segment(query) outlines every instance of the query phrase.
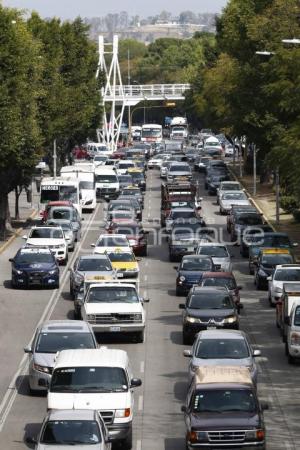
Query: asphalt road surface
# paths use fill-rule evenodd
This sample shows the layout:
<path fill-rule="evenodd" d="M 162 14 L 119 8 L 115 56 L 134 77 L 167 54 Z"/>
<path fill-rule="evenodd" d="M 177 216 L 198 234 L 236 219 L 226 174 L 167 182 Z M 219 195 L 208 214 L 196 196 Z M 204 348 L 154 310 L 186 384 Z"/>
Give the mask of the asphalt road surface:
<path fill-rule="evenodd" d="M 177 306 L 183 299 L 175 296 L 175 276 L 174 263 L 169 262 L 166 241 L 159 238 L 160 196 L 160 180 L 158 172 L 149 170 L 143 220 L 145 229 L 151 229 L 149 255 L 140 262 L 141 274 L 141 294 L 150 298 L 150 303 L 146 304 L 147 316 L 146 338 L 144 344 L 135 344 L 124 338 L 99 338 L 99 343 L 111 347 L 127 350 L 132 363 L 134 375 L 143 379 L 143 386 L 135 390 L 134 450 L 185 450 L 184 440 L 185 426 L 180 408 L 185 399 L 188 361 L 182 355 L 184 348 L 181 337 L 181 313 Z M 39 322 L 49 318 L 56 319 L 73 318 L 73 305 L 69 295 L 69 278 L 67 268 L 61 268 L 61 288 L 55 291 L 47 290 L 12 290 L 10 286 L 10 265 L 8 258 L 13 257 L 23 240 L 17 239 L 0 257 L 0 449 L 17 450 L 26 448 L 25 437 L 37 435 L 46 410 L 46 396 L 30 396 L 27 383 L 27 359 L 22 348 L 29 343 Z M 289 366 L 284 353 L 284 347 L 275 324 L 275 312 L 268 305 L 266 292 L 255 290 L 252 276 L 248 275 L 247 262 L 241 258 L 237 247 L 232 247 L 231 252 L 234 256 L 234 270 L 238 283 L 242 285 L 241 297 L 244 304 L 241 319 L 241 328 L 249 333 L 253 344 L 262 351 L 262 357 L 258 358 L 259 370 L 259 397 L 268 402 L 271 410 L 265 412 L 268 450 L 298 450 L 300 446 L 300 400 L 299 365 Z M 104 215 L 102 202 L 93 215 L 85 215 L 83 240 L 74 253 L 70 255 L 69 266 L 79 252 L 91 252 L 90 244 L 98 238 Z M 214 196 L 209 198 L 203 188 L 203 178 L 200 174 L 200 194 L 203 198 L 203 213 L 209 223 L 214 223 L 225 239 L 229 239 L 225 229 L 225 217 L 219 215 Z"/>

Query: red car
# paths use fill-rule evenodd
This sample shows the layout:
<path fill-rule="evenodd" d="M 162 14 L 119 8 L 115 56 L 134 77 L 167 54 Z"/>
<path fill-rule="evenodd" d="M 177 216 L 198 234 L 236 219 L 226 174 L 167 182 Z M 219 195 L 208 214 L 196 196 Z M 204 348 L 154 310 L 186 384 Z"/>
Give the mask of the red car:
<path fill-rule="evenodd" d="M 48 202 L 45 208 L 45 210 L 40 212 L 40 215 L 42 219 L 43 224 L 44 223 L 46 222 L 48 218 L 48 214 L 51 207 L 62 206 L 73 206 L 73 203 L 70 201 L 51 201 L 49 202 Z"/>
<path fill-rule="evenodd" d="M 234 301 L 239 309 L 243 308 L 240 302 L 240 291 L 243 287 L 237 285 L 236 280 L 232 272 L 204 272 L 199 286 L 227 287 L 229 291 L 232 296 Z"/>
<path fill-rule="evenodd" d="M 150 233 L 144 230 L 141 225 L 137 222 L 133 221 L 126 221 L 118 220 L 116 221 L 112 221 L 109 228 L 109 233 L 126 235 L 130 245 L 135 255 L 142 256 L 147 256 L 147 242 L 146 235 Z"/>

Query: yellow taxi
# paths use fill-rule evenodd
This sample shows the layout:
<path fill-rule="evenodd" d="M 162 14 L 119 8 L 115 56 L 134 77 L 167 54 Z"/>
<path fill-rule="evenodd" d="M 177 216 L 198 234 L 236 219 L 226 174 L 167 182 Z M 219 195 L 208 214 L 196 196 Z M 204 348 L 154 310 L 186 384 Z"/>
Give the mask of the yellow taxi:
<path fill-rule="evenodd" d="M 289 248 L 264 248 L 260 250 L 256 263 L 255 261 L 254 283 L 256 284 L 257 289 L 268 289 L 268 282 L 271 278 L 277 265 L 288 264 L 292 264 L 295 262 L 294 257 Z"/>
<path fill-rule="evenodd" d="M 124 251 L 121 249 L 113 249 L 106 252 L 110 260 L 112 265 L 113 269 L 117 271 L 118 278 L 139 278 L 139 267 L 138 262 L 140 259 L 135 257 L 134 253 L 131 251 Z"/>
<path fill-rule="evenodd" d="M 136 186 L 143 191 L 147 190 L 146 189 L 146 182 L 145 175 L 142 169 L 138 168 L 131 168 L 133 169 L 128 169 L 128 174 L 132 177 L 134 185 Z"/>

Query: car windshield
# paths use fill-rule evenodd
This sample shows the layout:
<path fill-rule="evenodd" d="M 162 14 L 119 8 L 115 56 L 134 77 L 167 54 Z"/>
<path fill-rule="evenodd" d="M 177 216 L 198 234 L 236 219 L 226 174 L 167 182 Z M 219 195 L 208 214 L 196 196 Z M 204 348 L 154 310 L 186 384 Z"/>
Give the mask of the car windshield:
<path fill-rule="evenodd" d="M 291 282 L 295 281 L 300 281 L 300 268 L 298 269 L 292 268 L 288 268 L 286 269 L 280 269 L 276 270 L 274 278 L 274 280 L 279 281 L 284 281 L 288 282 L 291 281 Z"/>
<path fill-rule="evenodd" d="M 193 271 L 208 271 L 212 270 L 212 261 L 209 259 L 204 258 L 200 258 L 194 257 L 196 258 L 189 258 L 185 259 L 183 258 L 180 268 L 180 270 Z"/>
<path fill-rule="evenodd" d="M 196 391 L 193 400 L 193 412 L 201 413 L 202 412 L 228 412 L 233 411 L 248 412 L 254 412 L 256 409 L 256 401 L 253 392 L 249 389 L 215 389 L 211 390 Z"/>
<path fill-rule="evenodd" d="M 16 264 L 34 264 L 49 263 L 54 264 L 55 262 L 54 257 L 51 253 L 47 252 L 32 252 L 24 250 L 19 253 L 15 259 Z"/>
<path fill-rule="evenodd" d="M 256 214 L 249 214 L 247 215 L 242 215 L 238 217 L 237 216 L 236 222 L 237 224 L 242 225 L 247 225 L 251 226 L 254 225 L 258 225 L 263 224 L 263 221 L 261 216 Z"/>
<path fill-rule="evenodd" d="M 194 309 L 224 309 L 233 308 L 232 300 L 229 296 L 221 292 L 208 292 L 204 292 L 192 294 L 189 300 L 188 307 Z"/>
<path fill-rule="evenodd" d="M 96 258 L 90 257 L 92 258 L 86 258 L 80 259 L 77 268 L 78 271 L 87 272 L 92 271 L 90 272 L 107 271 L 111 271 L 112 267 L 110 262 L 108 258 L 104 259 Z"/>
<path fill-rule="evenodd" d="M 104 174 L 102 175 L 96 175 L 95 177 L 95 181 L 99 183 L 114 183 L 118 182 L 117 176 L 113 174 L 108 175 L 104 175 Z"/>
<path fill-rule="evenodd" d="M 117 253 L 108 253 L 108 256 L 112 263 L 113 262 L 134 262 L 135 260 L 135 258 L 133 254 L 132 253 L 124 252 L 119 252 Z"/>
<path fill-rule="evenodd" d="M 96 247 L 119 247 L 125 246 L 127 247 L 129 245 L 127 239 L 121 237 L 115 236 L 111 237 L 107 236 L 104 237 L 99 239 L 98 244 L 97 242 Z"/>
<path fill-rule="evenodd" d="M 90 366 L 88 367 L 79 367 L 57 368 L 54 372 L 52 377 L 50 391 L 53 392 L 115 392 L 124 392 L 128 390 L 128 381 L 125 372 L 122 368 L 114 367 L 96 367 Z"/>
<path fill-rule="evenodd" d="M 35 353 L 55 353 L 62 350 L 69 349 L 95 349 L 95 342 L 91 334 L 91 333 L 66 332 L 54 332 L 43 332 L 39 334 L 37 342 L 35 348 Z"/>
<path fill-rule="evenodd" d="M 297 306 L 295 311 L 294 320 L 294 325 L 296 326 L 300 326 L 300 306 Z"/>
<path fill-rule="evenodd" d="M 274 266 L 278 265 L 285 264 L 293 263 L 293 259 L 291 255 L 289 254 L 271 254 L 269 255 L 263 255 L 262 260 L 262 265 L 267 267 L 268 266 Z"/>
<path fill-rule="evenodd" d="M 100 287 L 95 287 L 90 290 L 88 297 L 88 303 L 138 303 L 139 301 L 135 288 L 133 287 L 116 286 L 110 287 L 98 286 Z"/>
<path fill-rule="evenodd" d="M 238 359 L 247 358 L 250 356 L 248 347 L 244 339 L 230 339 L 226 338 L 224 339 L 201 339 L 199 340 L 196 348 L 195 355 L 197 358 L 210 359 Z"/>
<path fill-rule="evenodd" d="M 132 181 L 133 181 L 131 176 L 129 175 L 121 175 L 117 178 L 119 178 L 119 182 L 124 183 L 132 183 Z"/>
<path fill-rule="evenodd" d="M 94 189 L 94 185 L 93 181 L 80 181 L 79 186 L 80 190 L 81 189 L 93 190 Z"/>
<path fill-rule="evenodd" d="M 202 286 L 219 287 L 226 287 L 230 290 L 232 290 L 236 289 L 236 283 L 234 278 L 228 277 L 211 277 L 207 278 L 202 279 Z"/>
<path fill-rule="evenodd" d="M 180 211 L 173 210 L 172 212 L 171 210 L 170 218 L 175 220 L 178 219 L 182 218 L 183 219 L 192 218 L 196 218 L 196 216 L 194 210 L 178 210 Z"/>
<path fill-rule="evenodd" d="M 175 165 L 171 165 L 169 169 L 169 172 L 182 172 L 180 171 L 190 172 L 190 167 L 187 165 L 173 164 Z"/>
<path fill-rule="evenodd" d="M 199 250 L 199 254 L 219 258 L 225 258 L 229 257 L 228 251 L 227 250 L 225 246 L 210 246 L 206 245 L 208 246 L 201 246 Z"/>
<path fill-rule="evenodd" d="M 236 193 L 226 193 L 222 195 L 222 199 L 225 200 L 247 200 L 247 196 L 243 193 L 238 192 Z"/>
<path fill-rule="evenodd" d="M 140 190 L 136 189 L 124 189 L 121 194 L 122 195 L 127 195 L 132 196 L 130 195 L 136 196 L 140 196 L 142 195 Z"/>
<path fill-rule="evenodd" d="M 72 220 L 72 215 L 73 217 L 72 210 L 70 209 L 54 209 L 51 211 L 50 209 L 50 212 L 49 217 L 53 219 L 66 220 Z"/>
<path fill-rule="evenodd" d="M 77 420 L 56 420 L 47 422 L 43 430 L 41 437 L 41 443 L 47 445 L 56 445 L 60 446 L 63 445 L 85 445 L 98 444 L 102 442 L 102 438 L 97 421 Z"/>
<path fill-rule="evenodd" d="M 64 239 L 63 233 L 61 229 L 41 228 L 35 228 L 37 229 L 33 229 L 29 237 L 31 239 Z"/>
<path fill-rule="evenodd" d="M 240 184 L 237 184 L 233 183 L 231 184 L 226 184 L 222 185 L 220 189 L 223 190 L 227 191 L 231 191 L 235 190 L 240 191 L 241 189 L 241 188 Z"/>

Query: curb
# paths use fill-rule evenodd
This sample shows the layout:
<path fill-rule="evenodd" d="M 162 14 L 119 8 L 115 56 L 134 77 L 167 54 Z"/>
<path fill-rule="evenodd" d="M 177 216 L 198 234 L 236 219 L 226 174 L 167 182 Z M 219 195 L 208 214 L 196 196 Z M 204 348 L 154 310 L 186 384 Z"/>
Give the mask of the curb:
<path fill-rule="evenodd" d="M 238 177 L 232 170 L 231 167 L 228 166 L 229 170 L 231 174 L 234 178 L 237 181 L 242 185 L 249 199 L 253 204 L 257 210 L 261 213 L 263 217 L 266 222 L 273 230 L 275 232 L 277 231 L 273 224 L 270 221 L 264 212 L 259 206 L 255 200 L 254 200 L 249 192 L 245 187 L 243 183 Z"/>
<path fill-rule="evenodd" d="M 18 228 L 10 238 L 1 246 L 0 247 L 0 255 L 7 249 L 16 238 L 20 236 L 20 235 L 23 230 L 23 228 Z M 35 209 L 27 219 L 28 220 L 32 219 L 37 215 L 37 211 Z"/>

